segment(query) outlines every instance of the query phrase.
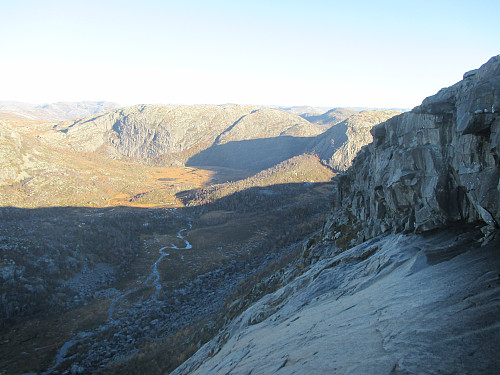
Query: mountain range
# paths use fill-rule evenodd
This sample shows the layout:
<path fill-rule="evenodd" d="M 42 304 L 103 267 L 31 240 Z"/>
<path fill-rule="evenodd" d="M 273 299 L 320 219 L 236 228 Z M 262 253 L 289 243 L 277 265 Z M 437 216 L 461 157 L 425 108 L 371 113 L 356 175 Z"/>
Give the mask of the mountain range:
<path fill-rule="evenodd" d="M 155 189 L 152 185 L 132 187 L 142 178 L 129 179 L 129 173 L 123 170 L 124 163 L 131 165 L 146 165 L 150 168 L 194 168 L 214 171 L 214 179 L 226 177 L 232 179 L 257 173 L 302 154 L 314 154 L 335 172 L 346 170 L 359 147 L 371 141 L 369 128 L 399 113 L 394 111 L 368 111 L 357 114 L 333 126 L 326 132 L 301 117 L 281 110 L 239 105 L 205 106 L 173 106 L 140 105 L 131 107 L 114 109 L 78 119 L 59 122 L 37 121 L 6 114 L 0 120 L 1 165 L 0 186 L 2 204 L 30 205 L 92 202 L 108 205 L 118 201 L 113 198 L 123 193 L 128 199 Z M 163 200 L 171 201 L 175 199 L 171 192 Z M 92 185 L 92 192 L 84 192 Z"/>
<path fill-rule="evenodd" d="M 8 101 L 0 101 L 0 113 L 3 112 L 14 113 L 27 119 L 38 120 L 60 121 L 78 118 L 119 107 L 116 103 L 101 101 L 66 102 L 61 102 L 37 105 L 22 102 Z"/>
<path fill-rule="evenodd" d="M 0 112 L 0 359 L 0 373 L 197 374 L 305 374 L 326 373 L 353 374 L 496 374 L 500 365 L 499 353 L 500 249 L 500 115 L 500 54 L 477 69 L 464 74 L 463 80 L 429 97 L 409 112 L 332 109 L 324 112 L 302 107 L 281 109 L 239 105 L 201 106 L 140 105 L 111 109 L 65 120 L 41 119 L 18 110 Z"/>

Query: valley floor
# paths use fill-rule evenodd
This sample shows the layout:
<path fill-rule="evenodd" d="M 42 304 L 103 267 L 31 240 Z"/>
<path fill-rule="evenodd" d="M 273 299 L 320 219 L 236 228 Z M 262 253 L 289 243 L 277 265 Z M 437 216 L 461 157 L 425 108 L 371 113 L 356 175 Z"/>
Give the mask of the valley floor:
<path fill-rule="evenodd" d="M 370 374 L 497 374 L 500 367 L 500 279 L 498 272 L 500 268 L 499 239 L 481 247 L 474 232 L 438 231 L 425 235 L 409 235 L 395 234 L 376 238 L 343 252 L 332 246 L 329 250 L 330 255 L 311 266 L 309 270 L 289 284 L 260 300 L 225 327 L 224 331 L 176 370 L 173 374 Z"/>
<path fill-rule="evenodd" d="M 226 307 L 247 293 L 253 284 L 289 262 L 300 252 L 302 239 L 321 228 L 328 211 L 328 194 L 331 189 L 331 183 L 297 183 L 254 188 L 226 195 L 213 203 L 179 209 L 144 209 L 128 207 L 89 208 L 77 207 L 38 208 L 33 210 L 8 207 L 0 208 L 0 275 L 4 281 L 0 286 L 1 305 L 0 310 L 0 374 L 40 373 L 45 374 L 101 373 L 156 374 L 169 373 L 216 334 L 223 321 Z"/>

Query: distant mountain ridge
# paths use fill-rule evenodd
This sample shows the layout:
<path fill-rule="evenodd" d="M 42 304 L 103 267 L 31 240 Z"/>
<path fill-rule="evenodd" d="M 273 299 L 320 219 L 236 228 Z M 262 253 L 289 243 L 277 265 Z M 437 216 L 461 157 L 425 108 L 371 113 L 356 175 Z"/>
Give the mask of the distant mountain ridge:
<path fill-rule="evenodd" d="M 302 116 L 305 115 L 319 115 L 328 111 L 332 108 L 330 107 L 326 107 L 306 106 L 294 106 L 290 107 L 275 107 L 277 108 L 287 112 Z"/>
<path fill-rule="evenodd" d="M 354 115 L 352 121 L 323 132 L 319 127 L 297 115 L 276 109 L 239 105 L 203 106 L 180 106 L 139 105 L 131 107 L 122 108 L 72 121 L 60 122 L 54 129 L 59 132 L 50 135 L 51 142 L 82 152 L 96 152 L 116 158 L 129 158 L 150 163 L 179 166 L 183 165 L 208 167 L 213 166 L 250 170 L 256 172 L 271 167 L 292 157 L 305 153 L 316 153 L 324 162 L 335 170 L 345 170 L 359 149 L 372 140 L 369 131 L 371 127 L 399 113 L 394 111 L 369 111 Z M 336 151 L 348 141 L 350 146 L 344 151 L 348 156 L 336 156 L 337 162 L 331 161 Z"/>
<path fill-rule="evenodd" d="M 29 119 L 38 120 L 64 121 L 83 117 L 111 109 L 118 108 L 119 104 L 111 102 L 101 101 L 64 102 L 51 103 L 47 104 L 36 105 L 28 103 L 11 101 L 0 101 L 0 111 L 8 112 L 17 114 Z"/>
<path fill-rule="evenodd" d="M 104 172 L 110 179 L 114 172 L 122 177 L 111 183 L 116 189 L 129 178 L 129 170 L 123 170 L 124 162 L 134 164 L 133 169 L 148 168 L 188 167 L 218 173 L 223 170 L 221 177 L 214 177 L 218 182 L 248 177 L 303 154 L 313 154 L 336 173 L 348 167 L 359 149 L 371 140 L 370 127 L 396 114 L 389 111 L 369 111 L 358 114 L 325 132 L 299 116 L 276 109 L 240 105 L 202 106 L 179 106 L 139 105 L 131 107 L 114 109 L 78 119 L 59 122 L 32 120 L 22 116 L 5 113 L 0 116 L 0 196 L 2 204 L 10 204 L 36 206 L 38 202 L 60 202 L 58 193 L 86 185 L 85 194 L 72 195 L 71 204 L 81 201 L 94 202 L 99 194 L 108 197 L 101 202 L 108 205 L 127 196 L 143 193 L 138 187 L 117 198 L 104 189 L 105 179 L 96 175 L 96 165 L 112 172 Z M 148 205 L 154 203 L 152 186 L 147 192 Z M 88 185 L 90 175 L 96 182 Z"/>
<path fill-rule="evenodd" d="M 86 152 L 100 152 L 115 157 L 123 157 L 160 162 L 175 165 L 183 165 L 193 156 L 204 150 L 234 142 L 276 137 L 314 137 L 322 132 L 315 126 L 300 117 L 282 111 L 251 106 L 230 105 L 216 106 L 177 106 L 140 105 L 131 107 L 122 108 L 72 121 L 60 122 L 55 128 L 60 133 L 51 140 L 56 143 L 64 142 L 76 150 Z M 205 159 L 202 164 L 206 165 L 211 160 Z"/>

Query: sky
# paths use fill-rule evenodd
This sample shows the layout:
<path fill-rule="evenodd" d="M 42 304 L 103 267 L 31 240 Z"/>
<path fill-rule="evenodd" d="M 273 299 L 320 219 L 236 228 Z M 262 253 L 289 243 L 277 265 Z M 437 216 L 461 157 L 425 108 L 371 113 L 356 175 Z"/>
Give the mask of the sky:
<path fill-rule="evenodd" d="M 453 1 L 331 0 L 271 0 L 263 1 L 189 0 L 177 1 L 143 0 L 139 1 L 119 0 L 0 0 L 0 101 L 9 100 L 37 104 L 64 101 L 100 100 L 111 101 L 124 105 L 145 104 L 222 104 L 226 103 L 293 106 L 304 105 L 331 107 L 411 108 L 428 96 L 461 80 L 464 72 L 475 69 L 500 52 L 500 0 Z"/>

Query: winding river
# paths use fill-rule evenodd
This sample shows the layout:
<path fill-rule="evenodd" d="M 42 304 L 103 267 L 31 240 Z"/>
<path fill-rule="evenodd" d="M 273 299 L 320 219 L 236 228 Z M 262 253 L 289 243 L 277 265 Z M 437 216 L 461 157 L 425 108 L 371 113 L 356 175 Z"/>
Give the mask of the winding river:
<path fill-rule="evenodd" d="M 46 371 L 41 374 L 43 375 L 47 375 L 52 373 L 59 364 L 75 356 L 66 357 L 69 348 L 83 339 L 92 336 L 99 331 L 104 331 L 114 322 L 113 315 L 115 311 L 117 303 L 125 297 L 139 289 L 137 287 L 128 290 L 111 299 L 111 304 L 107 311 L 108 315 L 107 316 L 108 323 L 98 328 L 94 331 L 88 332 L 79 332 L 63 344 L 55 359 L 55 363 Z M 146 280 L 144 284 L 154 286 L 155 292 L 150 301 L 144 302 L 145 303 L 150 303 L 157 300 L 160 292 L 162 288 L 158 266 L 164 257 L 168 256 L 170 254 L 165 251 L 169 249 L 184 250 L 192 249 L 192 246 L 186 238 L 187 233 L 192 227 L 192 222 L 188 221 L 188 227 L 178 231 L 176 237 L 185 243 L 183 247 L 179 247 L 174 244 L 160 248 L 159 251 L 159 258 L 153 263 L 151 273 Z"/>
<path fill-rule="evenodd" d="M 163 247 L 159 249 L 160 256 L 154 263 L 152 267 L 152 272 L 146 281 L 146 284 L 154 285 L 155 289 L 155 293 L 152 299 L 156 300 L 162 287 L 160 280 L 160 274 L 158 269 L 158 265 L 164 257 L 170 255 L 164 250 L 173 249 L 184 249 L 182 250 L 192 249 L 192 245 L 185 239 L 185 235 L 183 234 L 193 227 L 190 221 L 187 228 L 182 229 L 178 232 L 176 237 L 183 241 L 185 246 L 180 248 L 173 244 L 169 246 Z"/>

